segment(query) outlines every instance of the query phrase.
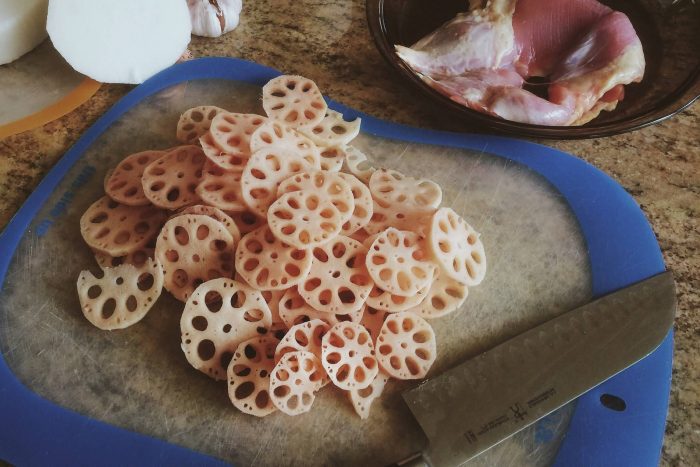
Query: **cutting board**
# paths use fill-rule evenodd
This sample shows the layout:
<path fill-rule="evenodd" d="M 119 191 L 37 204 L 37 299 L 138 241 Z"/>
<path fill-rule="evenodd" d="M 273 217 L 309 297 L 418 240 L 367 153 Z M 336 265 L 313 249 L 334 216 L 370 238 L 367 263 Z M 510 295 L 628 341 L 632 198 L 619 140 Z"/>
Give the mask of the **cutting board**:
<path fill-rule="evenodd" d="M 242 465 L 384 465 L 414 452 L 425 440 L 399 395 L 417 383 L 394 382 L 375 403 L 368 421 L 358 419 L 342 392 L 329 389 L 321 392 L 310 413 L 292 418 L 279 413 L 260 419 L 238 413 L 227 399 L 225 383 L 216 383 L 189 367 L 179 347 L 179 318 L 182 304 L 165 295 L 142 322 L 121 332 L 98 331 L 82 317 L 74 286 L 80 270 L 97 267 L 79 235 L 79 217 L 102 192 L 103 176 L 124 156 L 141 150 L 174 146 L 174 129 L 180 112 L 195 105 L 212 104 L 234 111 L 262 113 L 259 88 L 278 71 L 235 59 L 201 59 L 173 66 L 135 89 L 100 119 L 69 151 L 34 192 L 0 238 L 0 457 L 17 464 L 43 464 L 58 459 L 115 465 L 231 462 Z M 332 108 L 363 119 L 361 135 L 353 142 L 379 165 L 432 179 L 444 188 L 443 204 L 451 206 L 482 233 L 490 268 L 484 283 L 472 289 L 463 308 L 433 323 L 438 341 L 438 358 L 431 372 L 432 376 L 517 334 L 595 297 L 661 272 L 665 268 L 652 231 L 633 199 L 608 177 L 578 159 L 543 146 L 502 138 L 428 131 L 382 122 L 331 102 Z M 602 463 L 620 465 L 656 465 L 659 456 L 669 392 L 672 339 L 670 335 L 661 347 L 645 360 L 473 461 L 472 465 L 588 465 Z M 601 403 L 601 394 L 610 394 L 624 401 L 625 410 L 614 410 Z"/>

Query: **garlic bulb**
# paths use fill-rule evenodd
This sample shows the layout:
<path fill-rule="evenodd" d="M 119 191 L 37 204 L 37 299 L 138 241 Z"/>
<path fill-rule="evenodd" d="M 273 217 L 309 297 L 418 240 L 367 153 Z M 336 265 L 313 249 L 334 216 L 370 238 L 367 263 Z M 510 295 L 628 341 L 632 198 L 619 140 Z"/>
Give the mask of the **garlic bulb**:
<path fill-rule="evenodd" d="M 188 5 L 192 23 L 192 33 L 199 36 L 212 37 L 217 37 L 234 29 L 239 24 L 239 18 L 242 7 L 242 0 L 188 0 Z"/>

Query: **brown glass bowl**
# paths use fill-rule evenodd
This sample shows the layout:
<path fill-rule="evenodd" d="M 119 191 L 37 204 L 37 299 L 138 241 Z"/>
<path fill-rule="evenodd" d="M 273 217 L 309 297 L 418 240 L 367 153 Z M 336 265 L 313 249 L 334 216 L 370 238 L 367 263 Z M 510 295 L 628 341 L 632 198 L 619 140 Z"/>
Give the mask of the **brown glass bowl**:
<path fill-rule="evenodd" d="M 424 83 L 395 53 L 394 44 L 409 46 L 454 17 L 458 12 L 467 10 L 468 1 L 464 0 L 367 0 L 366 7 L 370 31 L 381 54 L 403 79 L 422 91 L 440 110 L 446 109 L 470 123 L 469 131 L 473 131 L 475 124 L 484 129 L 510 133 L 521 136 L 561 139 L 589 138 L 613 135 L 634 130 L 663 121 L 686 108 L 700 97 L 700 3 L 689 0 L 623 0 L 601 1 L 605 4 L 628 15 L 642 42 L 646 61 L 646 71 L 643 81 L 625 86 L 625 98 L 613 112 L 604 112 L 586 125 L 574 127 L 537 125 L 513 122 L 472 110 L 453 101 Z"/>

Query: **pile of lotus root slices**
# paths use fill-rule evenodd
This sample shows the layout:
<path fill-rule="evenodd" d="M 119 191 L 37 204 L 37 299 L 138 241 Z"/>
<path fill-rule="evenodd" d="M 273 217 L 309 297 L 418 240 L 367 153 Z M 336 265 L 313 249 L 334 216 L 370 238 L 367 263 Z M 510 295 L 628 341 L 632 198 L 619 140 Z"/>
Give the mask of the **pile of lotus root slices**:
<path fill-rule="evenodd" d="M 409 177 L 395 170 L 372 167 L 364 154 L 348 144 L 360 131 L 360 118 L 347 122 L 340 113 L 330 110 L 314 82 L 302 77 L 282 75 L 263 86 L 262 104 L 267 116 L 233 113 L 210 105 L 188 109 L 180 118 L 175 136 L 184 145 L 163 151 L 145 151 L 127 156 L 105 177 L 105 195 L 89 207 L 80 220 L 81 233 L 103 271 L 100 278 L 85 270 L 78 277 L 77 287 L 84 316 L 101 330 L 122 329 L 140 321 L 156 302 L 163 288 L 185 304 L 181 319 L 181 348 L 192 366 L 216 380 L 226 380 L 231 403 L 243 412 L 262 417 L 278 409 L 291 416 L 309 411 L 319 390 L 330 382 L 347 393 L 356 412 L 364 419 L 389 379 L 423 379 L 437 357 L 435 333 L 428 321 L 457 310 L 467 297 L 468 287 L 481 283 L 486 271 L 485 253 L 479 234 L 449 207 L 440 207 L 443 191 L 434 181 Z"/>

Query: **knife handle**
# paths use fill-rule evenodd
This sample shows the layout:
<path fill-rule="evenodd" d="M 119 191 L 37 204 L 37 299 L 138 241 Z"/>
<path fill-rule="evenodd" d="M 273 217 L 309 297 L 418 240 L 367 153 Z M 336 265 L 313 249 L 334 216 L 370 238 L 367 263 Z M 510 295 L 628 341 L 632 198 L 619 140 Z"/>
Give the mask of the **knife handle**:
<path fill-rule="evenodd" d="M 406 458 L 394 464 L 390 464 L 388 467 L 430 467 L 430 465 L 421 452 L 413 454 Z"/>

